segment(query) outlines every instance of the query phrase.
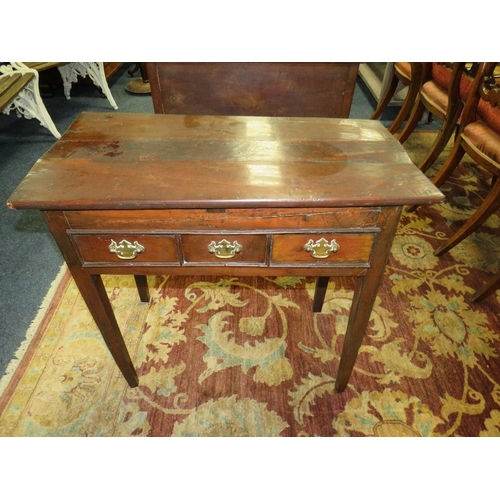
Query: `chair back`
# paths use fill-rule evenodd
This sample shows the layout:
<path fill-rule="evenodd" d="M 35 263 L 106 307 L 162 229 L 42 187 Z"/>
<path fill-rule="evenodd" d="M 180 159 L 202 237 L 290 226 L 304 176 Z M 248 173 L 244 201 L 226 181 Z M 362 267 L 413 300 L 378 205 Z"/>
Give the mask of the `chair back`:
<path fill-rule="evenodd" d="M 461 132 L 468 125 L 475 121 L 480 121 L 486 124 L 492 129 L 500 134 L 500 82 L 497 67 L 498 63 L 492 62 L 484 62 L 479 64 L 478 70 L 475 78 L 471 86 L 469 98 L 466 103 L 461 124 Z"/>
<path fill-rule="evenodd" d="M 500 110 L 499 101 L 500 89 L 499 78 L 496 72 L 498 63 L 487 62 L 480 64 L 476 77 L 471 88 L 470 96 L 466 103 L 459 132 L 465 149 L 474 160 L 488 170 L 496 177 L 500 174 Z"/>
<path fill-rule="evenodd" d="M 482 120 L 492 129 L 497 133 L 500 134 L 500 75 L 496 73 L 498 69 L 497 63 L 484 63 L 488 65 L 485 66 L 482 81 L 479 90 L 480 98 L 478 108 L 478 117 Z"/>
<path fill-rule="evenodd" d="M 467 64 L 463 62 L 446 63 L 440 62 L 433 62 L 431 63 L 423 63 L 422 78 L 422 96 L 424 100 L 425 107 L 442 119 L 450 117 L 454 117 L 458 118 L 469 93 L 472 80 L 466 70 Z"/>

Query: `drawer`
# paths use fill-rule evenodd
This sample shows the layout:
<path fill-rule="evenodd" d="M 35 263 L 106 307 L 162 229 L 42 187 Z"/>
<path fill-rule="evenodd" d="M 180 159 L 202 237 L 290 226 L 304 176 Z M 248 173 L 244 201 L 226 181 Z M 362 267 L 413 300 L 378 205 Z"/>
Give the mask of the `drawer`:
<path fill-rule="evenodd" d="M 71 233 L 70 237 L 78 249 L 82 260 L 87 263 L 99 263 L 128 264 L 152 262 L 171 263 L 178 264 L 178 259 L 175 242 L 174 235 L 128 234 L 79 234 Z"/>
<path fill-rule="evenodd" d="M 145 210 L 88 210 L 63 212 L 71 228 L 75 230 L 104 231 L 110 230 L 127 232 L 132 228 L 140 232 L 156 231 L 175 232 L 180 231 L 193 232 L 197 231 L 228 232 L 241 232 L 287 230 L 301 230 L 308 231 L 323 228 L 327 231 L 332 229 L 373 228 L 379 225 L 382 209 L 375 207 L 353 208 L 267 208 L 245 209 L 171 209 Z"/>
<path fill-rule="evenodd" d="M 264 234 L 181 234 L 181 245 L 183 260 L 183 264 L 195 264 L 200 263 L 218 265 L 246 264 L 263 265 L 266 263 L 266 253 L 268 237 Z"/>
<path fill-rule="evenodd" d="M 286 234 L 274 236 L 271 265 L 295 264 L 307 264 L 322 265 L 343 264 L 368 263 L 375 238 L 376 233 L 333 233 L 311 234 L 302 233 L 300 234 Z"/>

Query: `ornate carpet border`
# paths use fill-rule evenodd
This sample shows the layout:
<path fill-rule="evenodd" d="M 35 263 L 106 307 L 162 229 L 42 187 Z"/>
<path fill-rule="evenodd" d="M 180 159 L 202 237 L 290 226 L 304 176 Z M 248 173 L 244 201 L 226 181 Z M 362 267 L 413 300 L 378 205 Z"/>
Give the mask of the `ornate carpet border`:
<path fill-rule="evenodd" d="M 22 342 L 16 352 L 13 359 L 8 364 L 5 375 L 0 380 L 0 399 L 4 395 L 11 382 L 21 365 L 25 365 L 29 362 L 31 355 L 35 351 L 41 335 L 43 334 L 45 326 L 54 314 L 60 298 L 64 292 L 71 276 L 65 263 L 63 264 L 51 285 L 40 306 L 36 316 L 30 325 L 26 333 L 26 337 Z M 0 409 L 3 406 L 0 400 Z"/>

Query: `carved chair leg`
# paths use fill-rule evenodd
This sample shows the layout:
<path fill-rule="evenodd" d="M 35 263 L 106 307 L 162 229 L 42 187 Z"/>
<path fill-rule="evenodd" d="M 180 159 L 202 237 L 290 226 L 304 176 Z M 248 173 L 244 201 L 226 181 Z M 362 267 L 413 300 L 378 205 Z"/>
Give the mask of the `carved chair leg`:
<path fill-rule="evenodd" d="M 409 118 L 398 139 L 398 140 L 402 145 L 411 134 L 421 119 L 425 108 L 421 102 L 419 98 Z"/>
<path fill-rule="evenodd" d="M 455 144 L 450 154 L 441 168 L 434 177 L 432 181 L 436 187 L 440 187 L 450 176 L 454 170 L 458 165 L 465 154 L 465 151 L 462 146 L 459 139 Z"/>
<path fill-rule="evenodd" d="M 436 187 L 440 187 L 450 176 L 465 154 L 465 151 L 461 145 L 460 139 L 458 137 L 450 154 L 441 168 L 435 176 L 432 181 Z M 406 208 L 406 212 L 412 212 L 416 210 L 419 205 L 414 205 Z"/>
<path fill-rule="evenodd" d="M 484 299 L 497 290 L 500 286 L 500 271 L 497 274 L 491 277 L 481 289 L 471 296 L 470 300 L 473 302 L 479 302 Z"/>
<path fill-rule="evenodd" d="M 481 226 L 491 214 L 495 212 L 500 206 L 500 183 L 495 183 L 495 184 L 480 206 L 476 211 L 461 228 L 442 245 L 433 253 L 437 256 L 439 256 L 445 253 L 455 246 Z"/>
<path fill-rule="evenodd" d="M 369 119 L 378 119 L 386 108 L 394 95 L 399 82 L 398 78 L 395 75 L 394 66 L 392 70 L 389 83 L 386 88 L 384 94 L 381 98 L 375 110 Z"/>
<path fill-rule="evenodd" d="M 456 127 L 456 117 L 451 118 L 450 120 L 445 120 L 442 127 L 437 136 L 434 142 L 424 158 L 417 167 L 423 172 L 426 172 L 433 164 L 437 159 L 448 143 Z"/>
<path fill-rule="evenodd" d="M 390 126 L 388 130 L 393 134 L 397 132 L 403 123 L 409 116 L 417 100 L 419 93 L 419 89 L 417 85 L 410 84 L 407 95 L 404 101 L 398 114 Z"/>

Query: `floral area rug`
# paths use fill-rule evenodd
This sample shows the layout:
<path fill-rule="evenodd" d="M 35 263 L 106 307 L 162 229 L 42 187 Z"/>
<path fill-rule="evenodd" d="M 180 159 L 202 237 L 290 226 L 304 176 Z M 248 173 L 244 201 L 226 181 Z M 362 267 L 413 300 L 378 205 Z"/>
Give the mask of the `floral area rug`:
<path fill-rule="evenodd" d="M 40 326 L 0 400 L 0 436 L 500 436 L 500 291 L 476 305 L 468 299 L 500 265 L 500 217 L 495 213 L 479 231 L 439 259 L 432 251 L 461 225 L 486 194 L 490 180 L 467 157 L 443 188 L 447 200 L 442 205 L 421 208 L 415 213 L 403 213 L 367 334 L 347 389 L 336 394 L 334 386 L 354 285 L 351 279 L 331 279 L 322 314 L 312 314 L 313 278 L 243 278 L 150 276 L 151 301 L 147 304 L 140 304 L 132 276 L 105 276 L 105 283 L 140 378 L 140 386 L 131 390 L 114 364 L 70 276 L 64 277 Z M 434 139 L 434 133 L 414 133 L 405 146 L 414 162 L 418 162 Z"/>

